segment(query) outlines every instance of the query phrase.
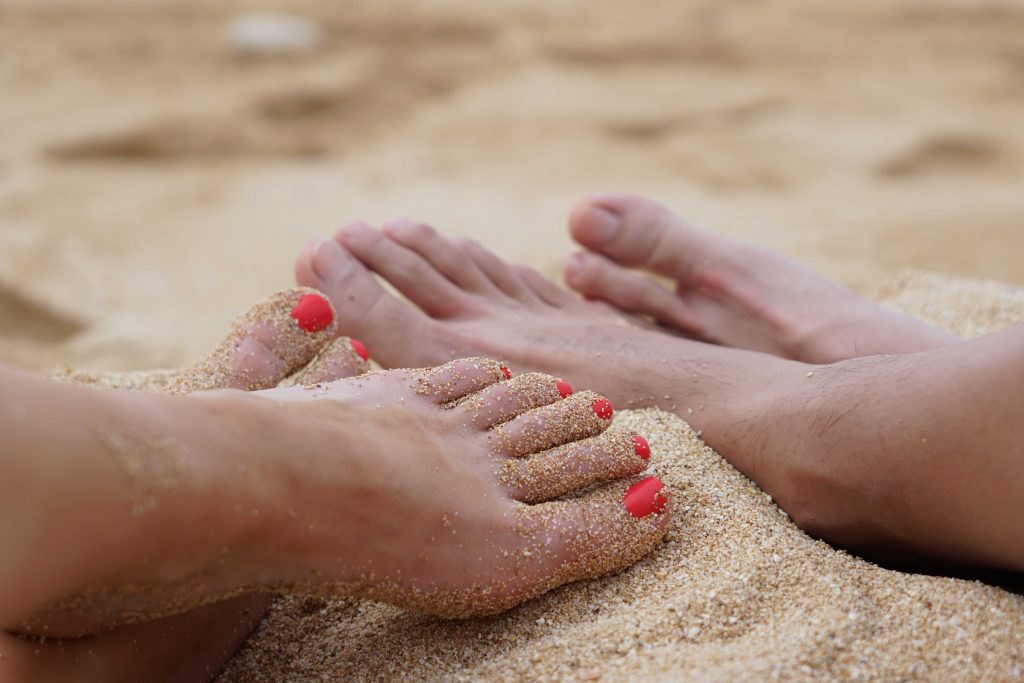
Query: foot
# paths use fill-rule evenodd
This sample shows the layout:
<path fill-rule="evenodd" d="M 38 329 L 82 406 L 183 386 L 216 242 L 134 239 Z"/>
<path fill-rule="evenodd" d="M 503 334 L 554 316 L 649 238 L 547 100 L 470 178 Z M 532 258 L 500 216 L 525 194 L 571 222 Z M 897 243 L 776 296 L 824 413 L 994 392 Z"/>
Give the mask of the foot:
<path fill-rule="evenodd" d="M 345 337 L 332 338 L 336 329 L 334 311 L 318 292 L 297 288 L 280 292 L 257 304 L 235 321 L 230 332 L 214 351 L 181 371 L 171 372 L 96 373 L 64 372 L 63 380 L 109 387 L 184 394 L 196 389 L 259 388 L 313 384 L 361 375 L 369 369 L 367 349 L 359 341 Z M 43 644 L 0 635 L 0 656 L 12 680 L 79 680 L 134 681 L 146 678 L 184 682 L 212 680 L 259 622 L 273 598 L 265 594 L 248 594 L 154 621 L 126 626 L 98 635 L 70 640 L 52 640 Z"/>
<path fill-rule="evenodd" d="M 212 529 L 228 529 L 241 541 L 212 544 L 211 555 L 192 553 L 187 574 L 152 576 L 149 564 L 119 578 L 118 587 L 96 587 L 39 613 L 32 621 L 50 634 L 178 612 L 245 591 L 288 592 L 372 598 L 430 614 L 459 618 L 499 611 L 565 583 L 618 571 L 636 562 L 658 544 L 668 524 L 670 497 L 656 477 L 636 478 L 647 467 L 648 447 L 640 435 L 610 427 L 613 410 L 608 399 L 589 391 L 576 392 L 557 378 L 533 373 L 514 377 L 497 362 L 472 358 L 425 370 L 391 370 L 329 383 L 271 389 L 257 393 L 207 392 L 191 397 L 218 426 L 219 433 L 232 436 L 223 461 L 231 475 L 207 496 L 214 502 L 206 516 Z"/>
<path fill-rule="evenodd" d="M 778 253 L 734 241 L 687 225 L 669 210 L 644 198 L 609 194 L 580 203 L 571 214 L 569 229 L 574 239 L 587 250 L 569 257 L 564 270 L 567 283 L 585 297 L 607 303 L 626 313 L 646 316 L 689 337 L 723 345 L 761 351 L 809 363 L 827 363 L 851 357 L 913 352 L 941 347 L 959 341 L 955 336 L 917 320 L 881 308 Z M 631 269 L 637 268 L 673 281 L 674 293 Z"/>
<path fill-rule="evenodd" d="M 378 230 L 359 222 L 344 228 L 332 238 L 309 244 L 296 259 L 297 281 L 327 294 L 337 311 L 339 328 L 361 337 L 374 349 L 375 358 L 386 367 L 424 367 L 471 355 L 506 359 L 514 369 L 545 372 L 595 389 L 625 408 L 656 406 L 679 413 L 697 425 L 696 410 L 706 402 L 708 387 L 744 370 L 737 361 L 719 366 L 724 376 L 706 377 L 707 360 L 717 347 L 671 336 L 638 324 L 606 303 L 587 301 L 558 286 L 531 268 L 509 264 L 474 242 L 448 239 L 426 225 L 398 222 Z M 382 286 L 374 274 L 381 276 L 413 304 L 403 301 Z M 709 404 L 705 416 L 717 414 Z"/>
<path fill-rule="evenodd" d="M 274 532 L 279 541 L 260 567 L 271 567 L 274 590 L 365 597 L 444 617 L 465 617 L 498 612 L 564 583 L 615 572 L 633 564 L 655 546 L 667 527 L 669 498 L 656 477 L 636 478 L 646 467 L 649 450 L 641 436 L 611 426 L 612 406 L 606 398 L 589 391 L 573 392 L 566 382 L 534 372 L 507 379 L 509 371 L 497 362 L 470 358 L 427 370 L 392 370 L 320 386 L 262 391 L 263 405 L 274 406 L 266 439 L 287 444 L 288 455 L 275 479 L 283 484 L 276 504 L 289 510 L 288 523 Z M 316 430 L 335 435 L 328 443 L 309 437 Z M 583 496 L 559 499 L 605 482 L 611 482 Z"/>

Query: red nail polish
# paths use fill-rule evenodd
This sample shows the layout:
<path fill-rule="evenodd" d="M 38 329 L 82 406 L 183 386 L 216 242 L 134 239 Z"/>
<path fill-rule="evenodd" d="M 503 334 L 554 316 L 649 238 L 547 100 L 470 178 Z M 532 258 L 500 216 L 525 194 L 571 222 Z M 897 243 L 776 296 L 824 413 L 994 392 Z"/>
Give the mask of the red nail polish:
<path fill-rule="evenodd" d="M 651 452 L 650 447 L 645 438 L 639 435 L 634 435 L 632 438 L 636 454 L 643 460 L 648 460 Z"/>
<path fill-rule="evenodd" d="M 353 350 L 365 361 L 369 360 L 369 355 L 368 351 L 366 347 L 363 343 L 358 340 L 354 339 L 350 339 L 350 344 Z"/>
<path fill-rule="evenodd" d="M 603 419 L 611 419 L 613 415 L 613 408 L 611 402 L 607 399 L 602 398 L 593 402 L 592 404 L 592 408 L 599 417 Z"/>
<path fill-rule="evenodd" d="M 668 498 L 663 492 L 664 485 L 656 476 L 649 476 L 632 485 L 626 492 L 623 499 L 623 503 L 629 513 L 636 518 L 644 518 L 654 513 L 662 511 L 668 503 Z"/>
<path fill-rule="evenodd" d="M 501 366 L 500 370 L 504 375 L 507 380 L 512 378 L 512 374 L 510 370 L 506 367 L 505 366 Z"/>
<path fill-rule="evenodd" d="M 308 332 L 315 332 L 325 329 L 333 322 L 333 313 L 329 302 L 322 296 L 314 294 L 309 294 L 302 297 L 290 314 L 297 322 L 300 328 Z"/>
<path fill-rule="evenodd" d="M 573 390 L 570 384 L 562 380 L 557 380 L 556 387 L 560 395 L 563 399 L 573 394 Z"/>

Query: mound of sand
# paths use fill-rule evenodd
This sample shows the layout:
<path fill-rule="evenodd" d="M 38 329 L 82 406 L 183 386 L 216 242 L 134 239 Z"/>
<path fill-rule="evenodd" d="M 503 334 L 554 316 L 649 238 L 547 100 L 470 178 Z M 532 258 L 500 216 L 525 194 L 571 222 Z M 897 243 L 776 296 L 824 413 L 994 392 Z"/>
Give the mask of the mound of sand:
<path fill-rule="evenodd" d="M 615 680 L 914 679 L 1016 679 L 1024 673 L 1024 597 L 979 582 L 890 571 L 839 551 L 802 533 L 770 498 L 702 442 L 683 420 L 659 410 L 618 412 L 616 422 L 647 436 L 652 446 L 652 468 L 677 494 L 678 510 L 665 541 L 651 556 L 619 575 L 565 587 L 494 618 L 450 622 L 412 614 L 385 605 L 345 600 L 281 599 L 222 676 L 220 681 L 421 680 Z M 910 271 L 883 288 L 889 305 L 972 335 L 1024 320 L 1024 290 L 990 282 Z"/>

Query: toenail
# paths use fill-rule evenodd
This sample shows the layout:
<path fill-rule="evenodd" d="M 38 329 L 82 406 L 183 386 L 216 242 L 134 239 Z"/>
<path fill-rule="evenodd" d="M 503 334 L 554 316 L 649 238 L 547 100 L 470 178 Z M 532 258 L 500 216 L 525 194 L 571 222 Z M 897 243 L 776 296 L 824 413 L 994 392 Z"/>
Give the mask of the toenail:
<path fill-rule="evenodd" d="M 557 380 L 556 387 L 560 395 L 563 399 L 573 394 L 573 390 L 570 384 L 562 380 Z"/>
<path fill-rule="evenodd" d="M 512 378 L 512 374 L 510 370 L 506 367 L 501 365 L 500 369 L 504 376 L 505 376 L 506 380 L 508 380 Z"/>
<path fill-rule="evenodd" d="M 368 351 L 366 347 L 363 343 L 358 340 L 354 339 L 350 339 L 350 344 L 353 350 L 365 361 L 369 360 L 369 355 Z"/>
<path fill-rule="evenodd" d="M 589 212 L 590 237 L 592 242 L 597 243 L 604 243 L 613 239 L 619 231 L 621 221 L 618 216 L 603 208 L 597 207 L 592 207 Z"/>
<path fill-rule="evenodd" d="M 664 485 L 656 476 L 649 476 L 631 486 L 626 492 L 623 499 L 623 503 L 627 510 L 633 517 L 642 518 L 663 510 L 668 502 L 668 498 L 663 492 Z"/>
<path fill-rule="evenodd" d="M 352 268 L 353 258 L 336 242 L 332 239 L 324 239 L 315 247 L 313 262 L 313 269 L 315 273 L 324 283 L 332 285 L 337 284 L 345 277 Z"/>
<path fill-rule="evenodd" d="M 639 435 L 634 435 L 632 438 L 636 454 L 643 460 L 648 460 L 651 452 L 650 447 L 645 438 Z"/>
<path fill-rule="evenodd" d="M 593 402 L 592 404 L 592 408 L 599 417 L 603 419 L 611 419 L 613 415 L 613 408 L 611 402 L 607 399 L 602 398 Z"/>
<path fill-rule="evenodd" d="M 290 314 L 292 318 L 296 320 L 300 328 L 308 332 L 316 332 L 324 329 L 330 325 L 333 320 L 333 312 L 329 303 L 324 297 L 316 294 L 309 294 L 302 297 Z"/>

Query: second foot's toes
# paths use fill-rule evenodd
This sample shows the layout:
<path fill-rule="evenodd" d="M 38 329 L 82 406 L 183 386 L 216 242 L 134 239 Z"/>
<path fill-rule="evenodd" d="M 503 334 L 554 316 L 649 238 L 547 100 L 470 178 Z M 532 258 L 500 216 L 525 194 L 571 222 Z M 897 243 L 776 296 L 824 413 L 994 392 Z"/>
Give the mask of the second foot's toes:
<path fill-rule="evenodd" d="M 296 278 L 299 284 L 314 288 L 326 294 L 333 304 L 338 316 L 338 328 L 361 339 L 374 350 L 374 356 L 384 367 L 404 367 L 433 365 L 445 359 L 432 357 L 421 352 L 408 340 L 417 338 L 429 320 L 422 312 L 402 302 L 383 287 L 365 265 L 335 239 L 325 239 L 310 244 L 299 254 L 295 266 Z"/>
<path fill-rule="evenodd" d="M 682 299 L 647 277 L 622 267 L 602 255 L 591 252 L 581 252 L 572 255 L 566 260 L 564 274 L 567 284 L 586 298 L 604 301 L 625 313 L 650 316 L 660 323 L 674 327 L 692 336 L 703 337 L 704 332 L 696 312 Z"/>
<path fill-rule="evenodd" d="M 500 479 L 510 490 L 514 498 L 526 503 L 538 503 L 555 499 L 569 493 L 582 490 L 594 484 L 636 475 L 646 469 L 650 456 L 650 448 L 644 438 L 630 431 L 614 427 L 595 437 L 571 443 L 525 458 L 510 458 L 503 464 Z"/>
<path fill-rule="evenodd" d="M 630 195 L 606 195 L 583 201 L 573 209 L 569 222 L 569 229 L 574 240 L 587 249 L 597 252 L 626 267 L 639 267 L 673 279 L 684 285 L 691 283 L 709 260 L 719 256 L 721 238 L 689 226 L 665 207 L 644 198 Z"/>
<path fill-rule="evenodd" d="M 370 367 L 368 350 L 360 341 L 347 337 L 339 337 L 323 348 L 311 362 L 293 375 L 280 382 L 278 386 L 301 386 L 333 381 L 361 375 L 369 371 Z"/>
<path fill-rule="evenodd" d="M 336 327 L 336 314 L 329 301 L 318 291 L 301 287 L 281 291 L 258 303 L 234 322 L 231 332 L 212 353 L 178 373 L 166 390 L 172 393 L 186 393 L 214 389 L 231 388 L 249 391 L 270 388 L 310 362 L 333 337 Z"/>

